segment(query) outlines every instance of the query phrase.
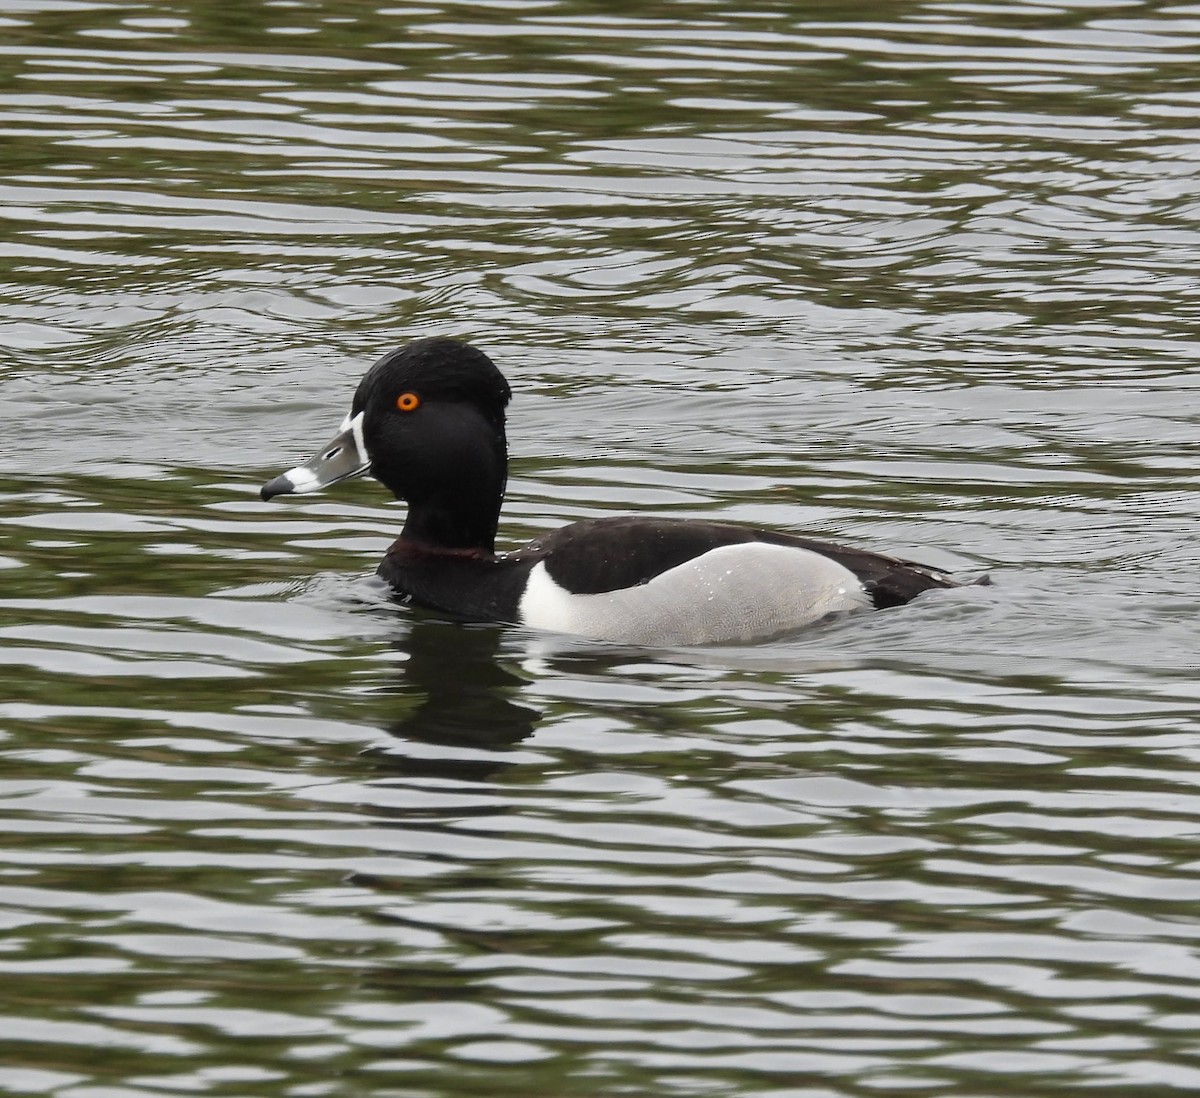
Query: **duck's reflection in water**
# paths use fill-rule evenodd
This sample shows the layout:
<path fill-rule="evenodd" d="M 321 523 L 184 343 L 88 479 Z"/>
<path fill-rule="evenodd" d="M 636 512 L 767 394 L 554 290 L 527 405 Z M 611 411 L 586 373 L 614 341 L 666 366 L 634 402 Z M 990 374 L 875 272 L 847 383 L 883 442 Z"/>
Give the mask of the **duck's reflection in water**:
<path fill-rule="evenodd" d="M 367 751 L 365 755 L 390 773 L 465 781 L 486 781 L 511 764 L 501 753 L 530 735 L 543 714 L 515 700 L 526 681 L 508 669 L 498 655 L 505 628 L 493 626 L 465 626 L 457 623 L 428 619 L 414 621 L 396 646 L 408 657 L 397 664 L 397 682 L 393 697 L 402 700 L 402 713 L 383 729 L 406 746 L 381 744 Z M 423 751 L 418 745 L 450 749 Z"/>
<path fill-rule="evenodd" d="M 415 857 L 436 869 L 439 887 L 502 890 L 509 886 L 504 868 L 494 870 L 454 852 L 474 832 L 472 821 L 506 813 L 492 792 L 507 771 L 529 761 L 529 753 L 515 746 L 531 734 L 543 714 L 514 700 L 528 683 L 508 668 L 500 650 L 505 630 L 498 626 L 477 627 L 430 619 L 408 619 L 403 635 L 396 640 L 395 678 L 383 688 L 391 720 L 381 726 L 392 738 L 365 751 L 363 757 L 373 764 L 378 774 L 358 785 L 369 796 L 359 804 L 379 824 L 400 830 L 405 862 Z M 376 919 L 458 938 L 465 930 L 424 919 L 408 910 L 414 887 L 411 871 L 394 873 L 366 869 L 348 874 L 347 881 L 401 905 L 374 913 Z M 424 968 L 390 967 L 366 969 L 363 980 L 392 990 L 430 979 Z"/>

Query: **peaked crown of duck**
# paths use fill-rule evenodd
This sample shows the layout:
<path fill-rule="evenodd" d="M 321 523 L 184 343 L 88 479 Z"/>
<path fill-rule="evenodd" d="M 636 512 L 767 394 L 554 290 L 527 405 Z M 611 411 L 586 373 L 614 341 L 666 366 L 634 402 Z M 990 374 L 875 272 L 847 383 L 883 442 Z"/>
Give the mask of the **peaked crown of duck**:
<path fill-rule="evenodd" d="M 505 409 L 511 398 L 511 390 L 507 381 L 489 357 L 474 346 L 447 337 L 428 337 L 386 354 L 371 366 L 360 382 L 353 399 L 352 414 L 357 414 L 372 405 L 391 407 L 404 391 L 413 391 L 423 400 L 475 403 L 494 423 L 504 426 Z"/>

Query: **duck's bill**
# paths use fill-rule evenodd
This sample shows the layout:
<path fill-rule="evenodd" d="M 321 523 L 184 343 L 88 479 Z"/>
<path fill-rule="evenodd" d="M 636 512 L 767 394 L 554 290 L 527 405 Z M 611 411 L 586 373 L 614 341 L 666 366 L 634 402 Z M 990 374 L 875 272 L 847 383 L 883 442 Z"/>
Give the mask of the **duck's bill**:
<path fill-rule="evenodd" d="M 370 459 L 362 438 L 362 413 L 344 420 L 339 434 L 308 461 L 283 473 L 263 486 L 260 493 L 264 501 L 283 494 L 302 494 L 317 491 L 329 485 L 368 472 Z"/>

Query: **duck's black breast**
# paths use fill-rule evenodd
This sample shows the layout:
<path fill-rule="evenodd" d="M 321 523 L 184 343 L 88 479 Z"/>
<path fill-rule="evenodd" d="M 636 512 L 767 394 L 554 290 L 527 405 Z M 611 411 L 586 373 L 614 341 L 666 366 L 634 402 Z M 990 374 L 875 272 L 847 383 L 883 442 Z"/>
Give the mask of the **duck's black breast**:
<path fill-rule="evenodd" d="M 402 598 L 419 606 L 467 621 L 520 622 L 519 604 L 531 570 L 541 557 L 538 553 L 495 557 L 489 553 L 436 548 L 402 538 L 394 542 L 376 571 Z"/>

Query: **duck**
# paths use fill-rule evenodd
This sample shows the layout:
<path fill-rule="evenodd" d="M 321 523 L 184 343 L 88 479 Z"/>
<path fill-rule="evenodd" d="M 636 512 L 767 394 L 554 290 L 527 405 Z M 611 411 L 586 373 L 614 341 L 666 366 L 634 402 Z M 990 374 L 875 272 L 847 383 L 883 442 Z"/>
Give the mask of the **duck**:
<path fill-rule="evenodd" d="M 770 639 L 846 614 L 903 605 L 927 591 L 961 585 L 939 568 L 793 533 L 714 521 L 634 515 L 585 519 L 554 530 L 513 551 L 497 553 L 495 547 L 508 473 L 506 414 L 511 387 L 490 357 L 476 346 L 446 337 L 424 337 L 383 355 L 364 375 L 335 437 L 307 461 L 275 477 L 261 488 L 261 499 L 313 492 L 353 477 L 369 475 L 408 506 L 403 527 L 376 570 L 400 601 L 463 622 L 496 622 L 605 642 L 645 646 L 684 646 L 755 642 Z"/>

